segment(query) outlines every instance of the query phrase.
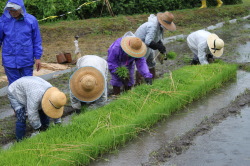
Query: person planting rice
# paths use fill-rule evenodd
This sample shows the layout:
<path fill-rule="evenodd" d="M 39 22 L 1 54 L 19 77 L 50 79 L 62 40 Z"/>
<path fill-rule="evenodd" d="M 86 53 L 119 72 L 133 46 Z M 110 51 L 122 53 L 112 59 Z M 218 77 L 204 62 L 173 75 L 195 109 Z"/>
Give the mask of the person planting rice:
<path fill-rule="evenodd" d="M 52 86 L 50 83 L 39 77 L 33 76 L 25 76 L 20 78 L 12 83 L 8 88 L 8 97 L 10 101 L 12 109 L 13 107 L 17 119 L 16 124 L 16 138 L 18 142 L 23 139 L 25 135 L 26 129 L 26 116 L 27 116 L 31 125 L 35 130 L 42 131 L 46 130 L 49 126 L 50 118 L 53 118 L 55 124 L 61 123 L 61 119 L 60 119 L 63 114 L 64 106 L 67 100 L 66 95 L 57 88 Z"/>
<path fill-rule="evenodd" d="M 107 100 L 107 85 L 108 69 L 108 65 L 106 60 L 98 56 L 94 55 L 84 55 L 84 56 L 78 59 L 76 64 L 77 70 L 71 75 L 69 83 L 70 85 L 70 95 L 71 105 L 75 110 L 78 114 L 80 111 L 83 103 L 84 104 L 88 104 L 93 103 L 104 104 Z"/>
<path fill-rule="evenodd" d="M 153 74 L 154 79 L 156 75 L 155 70 L 156 61 L 155 60 L 155 51 L 153 50 L 157 50 L 162 54 L 166 54 L 166 49 L 162 42 L 164 30 L 175 31 L 176 27 L 174 23 L 173 24 L 174 16 L 172 13 L 165 11 L 167 12 L 161 13 L 156 14 L 158 15 L 151 14 L 148 19 L 148 22 L 143 23 L 135 32 L 135 36 L 140 38 L 146 44 L 147 48 L 147 52 L 145 56 L 150 72 Z M 140 76 L 138 72 L 136 72 L 136 76 L 137 80 L 136 82 L 141 82 L 137 79 L 140 79 Z"/>
<path fill-rule="evenodd" d="M 120 93 L 121 87 L 124 86 L 124 90 L 130 90 L 134 84 L 134 71 L 135 65 L 142 76 L 144 77 L 147 84 L 152 84 L 152 75 L 149 71 L 148 67 L 146 63 L 146 59 L 144 57 L 147 51 L 147 48 L 140 38 L 136 37 L 133 33 L 129 31 L 122 37 L 117 39 L 109 48 L 108 51 L 108 56 L 107 58 L 109 70 L 111 74 L 112 77 L 110 83 L 113 87 L 113 94 L 115 95 L 119 95 Z M 128 74 L 124 76 L 124 75 L 120 73 L 126 73 Z M 126 67 L 128 71 L 124 70 L 124 67 Z"/>
<path fill-rule="evenodd" d="M 224 48 L 224 41 L 221 39 L 216 35 L 204 30 L 200 30 L 193 32 L 189 35 L 188 34 L 187 41 L 188 47 L 190 48 L 194 55 L 191 65 L 201 64 L 202 65 L 212 63 L 214 60 L 214 55 L 215 57 L 219 57 L 223 54 Z"/>

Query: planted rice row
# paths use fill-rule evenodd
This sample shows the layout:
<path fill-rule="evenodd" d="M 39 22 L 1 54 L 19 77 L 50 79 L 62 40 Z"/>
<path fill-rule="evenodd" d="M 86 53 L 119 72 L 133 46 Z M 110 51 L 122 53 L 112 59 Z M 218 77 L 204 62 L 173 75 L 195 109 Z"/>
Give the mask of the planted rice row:
<path fill-rule="evenodd" d="M 208 65 L 187 66 L 172 72 L 160 79 L 154 81 L 153 85 L 144 85 L 138 86 L 128 92 L 123 94 L 116 100 L 109 104 L 95 110 L 91 110 L 74 117 L 70 123 L 59 126 L 54 126 L 45 132 L 16 144 L 11 149 L 0 152 L 0 165 L 61 165 L 85 165 L 99 156 L 112 150 L 134 138 L 141 132 L 146 130 L 163 118 L 178 110 L 212 90 L 222 86 L 224 82 L 236 77 L 237 66 L 224 64 L 212 64 Z"/>

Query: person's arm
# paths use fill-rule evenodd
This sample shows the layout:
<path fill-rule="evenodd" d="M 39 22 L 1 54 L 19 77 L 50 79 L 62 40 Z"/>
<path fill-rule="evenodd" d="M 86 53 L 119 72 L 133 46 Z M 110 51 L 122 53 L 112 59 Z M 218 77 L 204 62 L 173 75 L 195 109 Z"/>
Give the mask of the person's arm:
<path fill-rule="evenodd" d="M 39 113 L 38 111 L 40 102 L 35 100 L 34 98 L 36 97 L 32 97 L 32 94 L 28 94 L 26 95 L 31 97 L 27 97 L 27 112 L 29 121 L 32 127 L 37 130 L 38 129 L 42 126 L 40 119 Z"/>
<path fill-rule="evenodd" d="M 120 54 L 119 56 L 120 52 L 119 54 L 121 48 L 114 48 L 109 50 L 107 60 L 108 64 L 108 68 L 110 72 L 110 73 L 115 74 L 115 73 L 117 69 L 118 66 L 119 68 L 119 58 Z"/>
<path fill-rule="evenodd" d="M 42 42 L 41 34 L 40 33 L 40 29 L 38 23 L 37 19 L 36 21 L 35 19 L 34 22 L 32 26 L 32 34 L 33 48 L 34 52 L 33 52 L 35 60 L 36 68 L 38 72 L 41 68 L 41 60 L 40 60 L 43 53 Z"/>
<path fill-rule="evenodd" d="M 206 58 L 206 51 L 207 47 L 208 47 L 206 42 L 201 42 L 203 43 L 199 43 L 198 46 L 198 55 L 197 55 L 199 59 L 201 65 L 209 64 L 208 63 L 208 62 Z"/>
<path fill-rule="evenodd" d="M 3 25 L 3 23 L 0 16 L 0 48 L 1 50 L 3 40 L 4 38 Z"/>
<path fill-rule="evenodd" d="M 153 76 L 150 72 L 147 65 L 146 61 L 144 57 L 140 58 L 135 59 L 135 63 L 138 70 L 141 75 L 145 78 L 152 78 Z"/>

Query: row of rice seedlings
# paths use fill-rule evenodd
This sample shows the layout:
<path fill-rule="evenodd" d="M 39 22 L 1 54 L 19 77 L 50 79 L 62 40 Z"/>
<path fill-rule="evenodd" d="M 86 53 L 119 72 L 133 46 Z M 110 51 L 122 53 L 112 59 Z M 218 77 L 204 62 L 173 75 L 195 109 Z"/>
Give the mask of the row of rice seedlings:
<path fill-rule="evenodd" d="M 208 65 L 186 66 L 167 75 L 162 79 L 155 80 L 153 85 L 142 85 L 135 88 L 128 92 L 123 94 L 116 100 L 109 104 L 95 110 L 91 110 L 74 117 L 71 123 L 59 126 L 53 126 L 46 131 L 36 136 L 15 144 L 11 149 L 0 152 L 0 165 L 61 165 L 85 165 L 99 156 L 110 151 L 115 149 L 119 146 L 123 145 L 128 141 L 136 137 L 141 132 L 147 130 L 153 125 L 164 117 L 168 117 L 174 111 L 179 110 L 187 104 L 197 99 L 213 89 L 220 87 L 226 81 L 236 76 L 236 71 L 237 67 L 234 65 L 227 65 L 214 64 Z"/>

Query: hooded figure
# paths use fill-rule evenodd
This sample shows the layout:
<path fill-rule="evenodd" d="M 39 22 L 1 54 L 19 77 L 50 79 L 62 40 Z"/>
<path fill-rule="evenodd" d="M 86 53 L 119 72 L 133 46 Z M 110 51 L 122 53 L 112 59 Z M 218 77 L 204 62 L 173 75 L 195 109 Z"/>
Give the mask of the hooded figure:
<path fill-rule="evenodd" d="M 82 104 L 92 104 L 104 105 L 107 100 L 107 89 L 108 65 L 106 60 L 96 55 L 85 55 L 83 56 L 77 60 L 76 66 L 77 70 L 72 74 L 69 81 L 71 106 L 74 108 L 77 113 L 80 112 Z"/>
<path fill-rule="evenodd" d="M 127 32 L 122 38 L 118 38 L 109 48 L 108 51 L 108 55 L 107 59 L 109 70 L 111 74 L 112 78 L 111 78 L 110 82 L 113 87 L 113 93 L 116 95 L 120 94 L 120 87 L 123 86 L 125 90 L 129 90 L 134 84 L 134 72 L 135 64 L 139 72 L 145 79 L 145 80 L 148 84 L 152 84 L 152 75 L 149 71 L 148 67 L 146 63 L 146 59 L 144 57 L 146 53 L 147 49 L 145 44 L 131 32 Z M 128 74 L 125 79 L 118 76 L 117 72 L 118 67 L 119 67 L 126 67 L 128 70 Z"/>
<path fill-rule="evenodd" d="M 191 63 L 192 64 L 202 64 L 200 65 L 208 64 L 214 61 L 214 55 L 215 57 L 219 57 L 223 54 L 224 48 L 224 41 L 221 39 L 216 35 L 204 30 L 197 30 L 199 31 L 192 32 L 187 38 L 187 42 L 188 46 L 193 53 L 194 55 L 193 59 Z"/>
<path fill-rule="evenodd" d="M 25 76 L 15 81 L 10 85 L 8 87 L 8 97 L 10 101 L 11 105 L 15 112 L 17 120 L 16 123 L 16 137 L 18 142 L 23 139 L 25 135 L 26 129 L 26 115 L 32 127 L 36 130 L 44 130 L 48 128 L 50 120 L 49 118 L 53 118 L 55 123 L 60 123 L 61 121 L 60 117 L 62 116 L 65 104 L 67 100 L 65 94 L 55 87 L 53 87 L 50 83 L 39 77 L 33 76 Z"/>
<path fill-rule="evenodd" d="M 40 59 L 42 55 L 42 41 L 39 27 L 37 19 L 34 16 L 27 13 L 24 5 L 23 0 L 9 0 L 6 4 L 4 11 L 0 19 L 0 47 L 2 47 L 2 64 L 4 67 L 9 83 L 10 84 L 19 78 L 23 76 L 33 76 L 33 66 L 35 62 L 36 64 L 37 71 L 41 69 L 41 64 Z"/>
<path fill-rule="evenodd" d="M 166 49 L 162 42 L 164 30 L 175 31 L 176 27 L 174 23 L 173 24 L 174 17 L 172 13 L 165 11 L 167 12 L 161 13 L 156 14 L 158 15 L 151 14 L 148 19 L 148 22 L 143 23 L 135 32 L 135 36 L 138 37 L 146 44 L 147 48 L 147 52 L 145 56 L 150 72 L 153 74 L 153 78 L 155 78 L 156 73 L 155 72 L 155 64 L 156 66 L 155 57 L 155 50 L 159 50 L 158 51 L 163 54 L 166 54 Z M 137 71 L 136 75 L 137 79 L 141 79 L 140 78 L 140 74 L 139 76 Z M 141 81 L 137 80 L 137 83 Z"/>

